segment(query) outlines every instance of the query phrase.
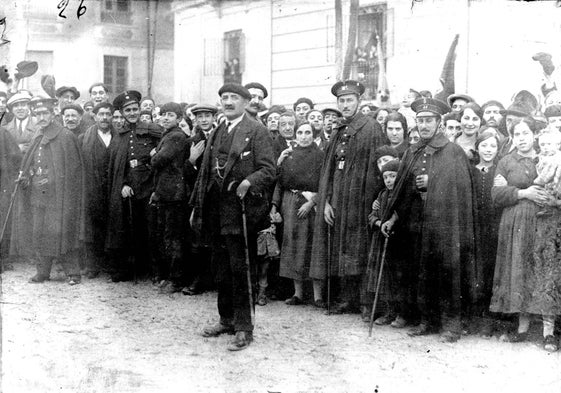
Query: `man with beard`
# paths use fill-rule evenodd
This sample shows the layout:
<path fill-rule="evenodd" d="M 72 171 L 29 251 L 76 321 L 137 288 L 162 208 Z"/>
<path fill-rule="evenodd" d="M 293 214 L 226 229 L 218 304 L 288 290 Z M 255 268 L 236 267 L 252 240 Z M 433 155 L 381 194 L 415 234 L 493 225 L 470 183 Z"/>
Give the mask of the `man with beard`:
<path fill-rule="evenodd" d="M 130 280 L 134 274 L 147 272 L 152 261 L 150 257 L 149 230 L 150 217 L 149 200 L 153 187 L 153 179 L 150 162 L 152 151 L 157 145 L 161 135 L 159 126 L 149 123 L 139 123 L 141 93 L 130 89 L 118 95 L 113 102 L 113 106 L 121 112 L 125 119 L 125 124 L 121 131 L 115 135 L 115 144 L 110 150 L 108 174 L 109 216 L 106 243 L 106 248 L 110 253 L 111 280 L 114 282 Z M 129 266 L 126 258 L 127 250 L 130 256 L 134 256 L 134 266 Z M 159 281 L 158 277 L 154 275 L 152 280 Z"/>
<path fill-rule="evenodd" d="M 49 279 L 53 260 L 58 259 L 62 264 L 70 285 L 78 284 L 81 280 L 78 258 L 83 239 L 83 186 L 84 176 L 80 148 L 77 138 L 68 130 L 54 122 L 54 107 L 56 100 L 36 96 L 29 102 L 37 121 L 38 131 L 23 160 L 21 186 L 14 209 L 11 245 L 11 255 L 34 257 L 37 263 L 37 274 L 30 279 L 30 283 L 41 283 Z"/>
<path fill-rule="evenodd" d="M 113 144 L 114 132 L 111 125 L 113 106 L 107 102 L 101 102 L 94 107 L 93 112 L 96 118 L 96 124 L 92 126 L 83 134 L 79 136 L 83 159 L 86 179 L 84 199 L 85 207 L 85 236 L 87 277 L 91 279 L 97 277 L 101 269 L 105 264 L 106 255 L 104 249 L 107 225 L 108 185 L 107 175 L 109 159 L 109 151 Z"/>
<path fill-rule="evenodd" d="M 265 122 L 270 134 L 272 139 L 274 140 L 277 138 L 279 131 L 279 120 L 282 113 L 286 112 L 286 109 L 282 106 L 277 105 L 273 105 L 266 114 L 265 118 Z"/>
<path fill-rule="evenodd" d="M 115 109 L 114 108 L 112 119 L 112 124 L 113 128 L 116 132 L 120 132 L 123 128 L 124 126 L 125 120 L 123 116 L 119 110 Z"/>
<path fill-rule="evenodd" d="M 262 123 L 262 121 L 258 115 L 259 112 L 264 105 L 263 101 L 268 95 L 267 89 L 261 84 L 257 82 L 252 82 L 245 85 L 245 87 L 250 93 L 251 99 L 248 106 L 246 110 L 252 119 Z"/>
<path fill-rule="evenodd" d="M 62 108 L 61 113 L 64 125 L 68 129 L 73 132 L 75 136 L 79 136 L 83 134 L 86 130 L 85 126 L 82 122 L 83 109 L 79 105 L 75 104 L 68 104 Z"/>
<path fill-rule="evenodd" d="M 7 219 L 7 214 L 18 171 L 22 158 L 22 154 L 16 142 L 10 133 L 4 128 L 0 126 L 0 229 Z M 3 238 L 0 241 L 0 273 L 8 268 L 8 259 L 11 229 L 10 220 L 9 218 Z"/>
<path fill-rule="evenodd" d="M 323 130 L 323 115 L 321 111 L 314 109 L 309 112 L 306 116 L 306 120 L 311 124 L 313 133 L 314 139 L 320 136 L 320 135 Z"/>
<path fill-rule="evenodd" d="M 217 271 L 216 278 L 218 289 L 218 308 L 221 321 L 216 325 L 204 329 L 203 336 L 212 337 L 227 333 L 231 334 L 235 332 L 235 339 L 228 345 L 228 350 L 235 351 L 247 348 L 253 340 L 254 320 L 253 322 L 254 302 L 251 292 L 250 265 L 254 262 L 256 255 L 256 233 L 268 226 L 269 199 L 267 196 L 274 180 L 276 171 L 274 163 L 271 140 L 267 128 L 247 117 L 245 109 L 251 98 L 249 91 L 241 85 L 229 83 L 221 87 L 218 92 L 227 122 L 221 124 L 211 136 L 209 142 L 210 148 L 205 149 L 203 160 L 191 200 L 193 211 L 190 222 L 199 232 L 209 234 L 211 238 Z M 246 207 L 242 220 L 242 206 Z M 250 256 L 248 261 L 246 255 Z"/>
<path fill-rule="evenodd" d="M 483 119 L 486 125 L 495 128 L 500 133 L 500 137 L 503 138 L 508 136 L 505 123 L 503 120 L 503 116 L 500 111 L 504 110 L 504 106 L 498 101 L 494 100 L 490 100 L 482 105 Z"/>
<path fill-rule="evenodd" d="M 473 272 L 474 252 L 473 186 L 469 162 L 461 147 L 449 141 L 443 133 L 438 132 L 441 116 L 449 111 L 449 106 L 436 99 L 422 98 L 411 103 L 411 107 L 416 113 L 416 120 L 421 140 L 406 151 L 397 175 L 397 182 L 388 207 L 388 213 L 383 217 L 381 231 L 386 236 L 390 236 L 392 228 L 397 220 L 402 221 L 402 226 L 410 232 L 413 243 L 415 259 L 419 261 L 419 278 L 418 297 L 422 323 L 408 333 L 413 336 L 424 335 L 438 331 L 441 324 L 443 332 L 440 339 L 445 342 L 454 342 L 459 339 L 462 331 L 461 318 L 473 294 L 474 282 Z"/>
<path fill-rule="evenodd" d="M 384 144 L 384 140 L 380 124 L 370 117 L 359 112 L 360 99 L 366 88 L 357 81 L 349 80 L 335 83 L 330 91 L 337 97 L 338 107 L 343 117 L 334 129 L 324 160 L 318 194 L 318 213 L 315 221 L 310 274 L 311 279 L 324 280 L 328 277 L 338 277 L 340 281 L 340 290 L 338 302 L 333 312 L 338 314 L 358 310 L 361 279 L 366 267 L 370 241 L 368 219 L 372 204 L 383 185 L 376 165 L 375 150 Z M 327 271 L 328 263 L 327 256 L 331 254 L 331 272 Z M 327 254 L 328 246 L 332 251 Z"/>
<path fill-rule="evenodd" d="M 28 106 L 31 96 L 26 92 L 18 92 L 11 97 L 8 101 L 7 108 L 13 113 L 14 117 L 11 121 L 6 124 L 5 127 L 12 136 L 18 145 L 22 153 L 26 153 L 38 128 L 30 115 L 30 110 Z"/>
<path fill-rule="evenodd" d="M 323 120 L 323 130 L 315 141 L 319 148 L 324 152 L 327 148 L 334 125 L 336 125 L 337 119 L 341 118 L 342 116 L 341 112 L 337 109 L 333 108 L 327 108 L 322 110 Z"/>
<path fill-rule="evenodd" d="M 183 257 L 185 226 L 185 217 L 187 197 L 187 187 L 183 169 L 187 153 L 188 140 L 185 134 L 178 125 L 182 117 L 182 110 L 179 104 L 172 102 L 164 104 L 161 108 L 164 132 L 154 154 L 151 159 L 151 163 L 154 174 L 154 189 L 149 202 L 156 207 L 155 240 L 158 248 L 156 254 L 157 275 L 164 281 L 160 286 L 160 293 L 170 294 L 181 290 L 183 282 Z"/>

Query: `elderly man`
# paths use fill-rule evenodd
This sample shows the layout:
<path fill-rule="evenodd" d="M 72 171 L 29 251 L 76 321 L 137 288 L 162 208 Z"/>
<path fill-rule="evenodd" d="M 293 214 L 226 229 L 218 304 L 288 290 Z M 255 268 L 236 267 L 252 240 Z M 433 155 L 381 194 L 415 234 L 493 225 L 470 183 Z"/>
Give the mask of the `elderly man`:
<path fill-rule="evenodd" d="M 149 199 L 153 189 L 153 176 L 150 163 L 151 156 L 161 137 L 160 127 L 151 123 L 139 123 L 139 116 L 140 111 L 139 104 L 141 97 L 139 92 L 131 90 L 122 93 L 113 100 L 113 106 L 121 112 L 126 120 L 124 126 L 115 136 L 115 146 L 110 149 L 108 173 L 109 217 L 106 242 L 106 248 L 110 253 L 111 280 L 115 282 L 129 280 L 139 273 L 146 273 L 150 268 L 151 263 L 149 241 L 149 221 L 151 217 L 149 206 Z M 134 261 L 134 266 L 129 266 L 126 259 L 127 251 Z M 153 282 L 159 282 L 159 278 L 153 273 Z"/>
<path fill-rule="evenodd" d="M 384 143 L 382 129 L 379 123 L 358 111 L 361 97 L 365 90 L 364 86 L 356 81 L 349 80 L 334 84 L 331 90 L 332 94 L 337 97 L 337 104 L 343 118 L 335 125 L 325 156 L 318 193 L 318 205 L 314 233 L 310 277 L 317 280 L 324 280 L 328 277 L 338 277 L 340 281 L 340 295 L 334 313 L 352 312 L 359 309 L 359 290 L 361 286 L 361 278 L 365 271 L 368 256 L 370 237 L 368 231 L 368 215 L 371 210 L 372 204 L 381 188 L 382 183 L 376 167 L 375 150 Z M 328 273 L 328 262 L 332 269 Z M 327 254 L 328 246 L 332 251 Z M 328 261 L 328 254 L 332 259 Z"/>
<path fill-rule="evenodd" d="M 250 92 L 251 98 L 250 102 L 246 110 L 252 119 L 262 123 L 262 121 L 258 114 L 260 110 L 264 107 L 264 99 L 268 97 L 268 92 L 266 88 L 260 83 L 256 82 L 252 82 L 245 85 L 249 92 Z"/>
<path fill-rule="evenodd" d="M 256 256 L 256 233 L 268 226 L 269 194 L 276 172 L 273 156 L 271 139 L 266 128 L 246 115 L 245 109 L 252 97 L 246 88 L 238 84 L 228 83 L 221 87 L 218 92 L 227 122 L 222 123 L 211 135 L 209 142 L 210 148 L 206 148 L 191 201 L 193 212 L 191 218 L 192 226 L 203 233 L 210 234 L 217 271 L 218 303 L 220 322 L 203 330 L 203 337 L 213 337 L 226 333 L 235 333 L 235 339 L 228 345 L 228 350 L 237 351 L 248 347 L 253 340 L 254 318 L 254 302 L 251 290 L 250 267 Z"/>
<path fill-rule="evenodd" d="M 83 134 L 79 136 L 86 178 L 85 189 L 85 230 L 86 262 L 87 278 L 97 278 L 101 268 L 105 265 L 106 256 L 104 248 L 107 227 L 108 183 L 107 175 L 109 160 L 109 150 L 113 147 L 114 133 L 111 123 L 113 107 L 109 102 L 101 102 L 92 109 L 96 119 L 96 124 L 92 126 Z"/>
<path fill-rule="evenodd" d="M 84 113 L 83 109 L 79 105 L 75 104 L 69 104 L 61 108 L 61 113 L 63 121 L 64 126 L 75 134 L 77 137 L 83 134 L 87 129 L 82 121 L 82 117 Z"/>
<path fill-rule="evenodd" d="M 23 91 L 15 94 L 8 100 L 7 107 L 13 114 L 14 118 L 4 126 L 15 140 L 23 154 L 26 153 L 37 130 L 35 122 L 31 117 L 28 105 L 31 97 L 27 92 Z"/>
<path fill-rule="evenodd" d="M 397 219 L 409 231 L 413 242 L 415 261 L 419 261 L 419 284 L 418 297 L 421 314 L 421 324 L 411 331 L 409 335 L 425 335 L 437 331 L 442 326 L 442 341 L 453 342 L 458 340 L 462 331 L 461 318 L 472 294 L 473 280 L 470 269 L 473 263 L 474 254 L 473 187 L 468 159 L 460 147 L 449 141 L 443 133 L 438 132 L 442 115 L 449 111 L 449 106 L 436 99 L 422 98 L 412 103 L 411 107 L 416 113 L 416 120 L 421 140 L 406 151 L 397 176 L 397 181 L 387 214 L 383 219 L 382 232 L 387 236 L 391 235 L 391 230 Z M 415 269 L 414 260 L 411 267 Z"/>
<path fill-rule="evenodd" d="M 78 257 L 83 239 L 83 208 L 82 204 L 84 173 L 78 139 L 68 130 L 54 122 L 54 106 L 57 101 L 49 98 L 35 97 L 29 102 L 37 121 L 38 131 L 23 160 L 22 169 L 21 191 L 15 205 L 11 249 L 12 255 L 34 257 L 37 263 L 37 274 L 30 279 L 30 283 L 41 283 L 49 279 L 53 260 L 58 259 L 62 264 L 70 285 L 79 284 L 81 279 Z"/>

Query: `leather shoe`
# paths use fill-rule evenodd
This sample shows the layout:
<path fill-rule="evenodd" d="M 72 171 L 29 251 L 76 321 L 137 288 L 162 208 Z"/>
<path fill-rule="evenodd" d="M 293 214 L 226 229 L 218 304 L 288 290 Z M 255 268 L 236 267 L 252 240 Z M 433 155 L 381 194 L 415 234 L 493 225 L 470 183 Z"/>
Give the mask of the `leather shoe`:
<path fill-rule="evenodd" d="M 218 324 L 204 328 L 202 334 L 203 337 L 218 337 L 219 335 L 226 334 L 234 334 L 234 327 L 231 325 L 225 325 L 219 322 Z"/>
<path fill-rule="evenodd" d="M 528 337 L 528 333 L 526 332 L 521 332 L 523 333 L 517 332 L 513 332 L 511 333 L 505 334 L 500 337 L 500 341 L 513 343 L 522 342 L 526 341 Z"/>
<path fill-rule="evenodd" d="M 73 286 L 81 283 L 81 277 L 79 276 L 70 276 L 67 281 L 69 285 Z"/>
<path fill-rule="evenodd" d="M 38 274 L 37 274 L 29 279 L 29 283 L 43 283 L 44 281 L 48 281 L 50 278 L 47 276 L 45 276 Z"/>
<path fill-rule="evenodd" d="M 322 299 L 316 299 L 314 302 L 314 306 L 317 308 L 323 309 L 327 308 L 327 306 L 326 302 Z"/>
<path fill-rule="evenodd" d="M 397 316 L 394 321 L 391 322 L 391 326 L 392 328 L 396 328 L 398 329 L 403 328 L 407 325 L 407 321 L 402 317 L 401 316 Z"/>
<path fill-rule="evenodd" d="M 235 336 L 233 340 L 229 343 L 227 349 L 230 351 L 239 351 L 244 349 L 248 347 L 253 340 L 253 336 L 252 332 L 241 331 L 237 331 Z"/>
<path fill-rule="evenodd" d="M 286 300 L 285 299 L 285 304 L 290 305 L 299 305 L 303 304 L 302 300 L 298 297 L 296 296 L 292 296 L 292 297 Z"/>
<path fill-rule="evenodd" d="M 409 330 L 408 335 L 408 336 L 412 337 L 428 335 L 432 334 L 437 333 L 438 330 L 432 326 L 426 323 L 422 323 L 417 326 Z"/>
<path fill-rule="evenodd" d="M 392 319 L 390 315 L 389 314 L 385 314 L 378 318 L 374 321 L 375 324 L 381 326 L 390 324 L 392 321 Z"/>

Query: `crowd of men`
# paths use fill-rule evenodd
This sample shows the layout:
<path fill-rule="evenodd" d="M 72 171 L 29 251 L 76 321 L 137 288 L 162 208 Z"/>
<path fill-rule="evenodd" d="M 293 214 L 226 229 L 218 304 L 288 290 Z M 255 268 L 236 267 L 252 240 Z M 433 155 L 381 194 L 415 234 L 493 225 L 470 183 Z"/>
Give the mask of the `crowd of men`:
<path fill-rule="evenodd" d="M 354 312 L 362 304 L 365 315 L 370 317 L 373 288 L 368 270 L 378 272 L 383 239 L 374 241 L 372 222 L 390 238 L 396 220 L 409 220 L 412 235 L 407 241 L 422 271 L 418 288 L 421 299 L 417 335 L 428 334 L 438 324 L 449 342 L 457 341 L 462 325 L 464 267 L 470 263 L 474 254 L 473 203 L 469 158 L 448 136 L 460 132 L 458 111 L 474 99 L 461 93 L 449 97 L 447 103 L 412 89 L 400 107 L 380 109 L 360 101 L 365 86 L 351 80 L 336 83 L 331 90 L 338 104 L 318 110 L 310 98 L 300 98 L 288 109 L 281 105 L 263 106 L 269 91 L 260 83 L 225 84 L 218 90 L 219 105 L 168 102 L 160 106 L 134 89 L 119 93 L 110 103 L 110 91 L 100 82 L 89 87 L 90 100 L 79 106 L 79 91 L 74 87 L 61 86 L 53 99 L 23 90 L 8 94 L 0 92 L 0 168 L 2 240 L 2 267 L 17 261 L 33 262 L 37 269 L 30 283 L 49 281 L 53 261 L 62 264 L 70 285 L 80 284 L 83 274 L 93 280 L 103 271 L 114 282 L 150 278 L 163 294 L 178 292 L 193 295 L 201 292 L 210 275 L 218 292 L 219 323 L 203 330 L 206 337 L 236 334 L 228 349 L 244 349 L 253 341 L 254 304 L 265 305 L 276 287 L 267 289 L 267 280 L 281 288 L 272 271 L 256 269 L 258 238 L 272 225 L 271 196 L 276 183 L 278 158 L 293 145 L 295 128 L 306 122 L 312 126 L 314 142 L 325 154 L 317 194 L 312 201 L 317 211 L 313 234 L 309 277 L 327 283 L 332 293 L 325 303 L 315 298 L 317 307 L 329 307 L 332 313 Z M 401 165 L 383 169 L 379 159 L 384 155 L 381 147 L 395 145 L 385 119 L 397 112 L 405 118 L 402 131 L 409 143 L 401 146 Z M 386 171 L 398 173 L 384 212 L 371 222 L 373 205 L 386 186 Z M 482 105 L 486 122 L 497 127 L 504 123 L 505 107 L 496 100 Z M 506 113 L 511 117 L 531 116 L 532 109 L 516 101 Z M 554 105 L 543 120 L 559 128 L 561 108 Z M 508 132 L 502 149 L 510 150 Z"/>

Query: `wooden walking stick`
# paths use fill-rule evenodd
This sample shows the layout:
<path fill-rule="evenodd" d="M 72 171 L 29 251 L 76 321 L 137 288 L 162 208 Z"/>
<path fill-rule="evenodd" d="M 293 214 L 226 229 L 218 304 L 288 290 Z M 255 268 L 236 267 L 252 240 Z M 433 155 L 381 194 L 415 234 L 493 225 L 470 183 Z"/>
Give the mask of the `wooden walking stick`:
<path fill-rule="evenodd" d="M 327 315 L 330 315 L 331 301 L 331 260 L 332 254 L 332 227 L 328 224 L 327 230 L 328 232 L 327 258 Z"/>
<path fill-rule="evenodd" d="M 389 237 L 385 237 L 382 254 L 380 264 L 378 278 L 377 277 L 375 296 L 370 317 L 369 328 L 369 337 L 371 337 L 374 322 L 374 318 L 378 299 L 380 286 L 382 277 L 386 254 L 387 247 L 389 239 Z"/>
<path fill-rule="evenodd" d="M 133 208 L 132 203 L 132 197 L 127 197 L 129 215 L 128 219 L 129 223 L 129 253 L 128 257 L 129 265 L 133 264 L 132 265 L 133 269 L 133 273 L 134 285 L 138 284 L 138 267 L 137 265 L 138 261 L 136 260 L 134 251 L 135 251 L 134 243 L 135 239 L 134 234 Z"/>

